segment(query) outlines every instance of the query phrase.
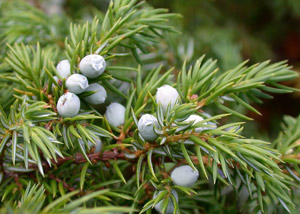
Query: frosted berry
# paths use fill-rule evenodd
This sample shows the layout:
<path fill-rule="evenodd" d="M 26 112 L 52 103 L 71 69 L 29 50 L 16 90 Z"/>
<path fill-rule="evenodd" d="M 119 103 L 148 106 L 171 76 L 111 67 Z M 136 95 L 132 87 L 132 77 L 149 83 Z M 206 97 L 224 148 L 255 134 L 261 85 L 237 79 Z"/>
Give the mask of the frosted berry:
<path fill-rule="evenodd" d="M 165 113 L 169 105 L 170 110 L 171 109 L 173 108 L 175 104 L 179 102 L 180 98 L 178 91 L 176 89 L 169 85 L 163 85 L 163 86 L 157 89 L 156 97 L 156 101 L 157 103 L 161 103 L 162 107 L 164 111 Z"/>
<path fill-rule="evenodd" d="M 188 165 L 184 165 L 174 169 L 171 174 L 171 177 L 175 185 L 177 185 L 187 187 L 191 186 L 197 182 L 199 175 L 198 171 L 196 171 Z"/>
<path fill-rule="evenodd" d="M 113 126 L 117 127 L 124 124 L 125 118 L 125 110 L 126 110 L 124 106 L 118 103 L 114 102 L 109 105 L 106 110 L 105 115 L 109 124 Z"/>
<path fill-rule="evenodd" d="M 76 94 L 69 92 L 66 93 L 60 97 L 57 103 L 57 109 L 60 116 L 65 117 L 73 117 L 77 115 L 80 109 L 80 100 Z"/>
<path fill-rule="evenodd" d="M 168 199 L 164 199 L 159 202 L 155 205 L 155 209 L 160 213 L 162 213 L 163 206 L 164 200 L 169 200 L 168 205 L 166 210 L 166 214 L 172 214 L 174 210 L 174 207 L 173 202 L 171 198 L 171 197 L 166 198 Z M 178 195 L 176 191 L 174 190 L 171 191 L 172 194 L 175 198 L 178 203 Z M 157 198 L 162 191 L 158 191 L 160 192 L 155 192 L 153 197 L 154 199 Z"/>
<path fill-rule="evenodd" d="M 154 131 L 154 125 L 156 128 L 160 126 L 159 125 L 157 119 L 157 118 L 150 114 L 144 114 L 140 119 L 138 122 L 138 129 L 141 136 L 147 141 L 153 141 L 158 137 L 156 133 Z"/>
<path fill-rule="evenodd" d="M 204 121 L 203 117 L 202 117 L 198 115 L 192 114 L 194 115 L 190 115 L 186 120 L 183 121 L 186 122 L 193 122 L 193 126 L 194 125 L 202 121 L 203 119 Z M 204 127 L 197 127 L 199 128 L 195 128 L 195 132 L 199 133 L 205 129 Z M 207 123 L 202 123 L 205 125 L 207 125 Z"/>
<path fill-rule="evenodd" d="M 79 94 L 85 91 L 88 87 L 89 86 L 88 81 L 86 77 L 80 74 L 74 74 L 70 76 L 69 76 L 66 81 L 66 85 L 69 91 L 76 94 Z"/>
<path fill-rule="evenodd" d="M 57 76 L 53 76 L 53 79 L 56 80 L 54 81 L 58 83 L 59 82 L 59 78 Z M 52 84 L 52 89 L 56 86 L 53 82 Z"/>
<path fill-rule="evenodd" d="M 61 77 L 61 78 L 65 79 L 64 78 L 66 79 L 71 73 L 71 68 L 70 64 L 68 60 L 64 60 L 60 61 L 57 65 L 56 70 L 57 68 L 57 71 Z"/>
<path fill-rule="evenodd" d="M 199 133 L 204 130 L 213 129 L 217 128 L 217 125 L 215 123 L 208 121 L 210 122 L 206 122 L 202 124 L 205 126 L 208 126 L 206 127 L 201 127 L 195 128 L 195 132 L 198 133 Z M 198 115 L 192 114 L 194 115 L 190 115 L 184 122 L 193 122 L 192 126 L 193 125 L 194 125 L 202 121 L 203 119 L 204 121 L 204 118 Z M 184 143 L 187 144 L 195 144 L 190 140 L 185 140 Z M 205 113 L 204 114 L 208 117 L 212 117 L 209 114 Z"/>
<path fill-rule="evenodd" d="M 102 149 L 103 145 L 101 141 L 99 140 L 95 140 L 95 143 L 97 144 L 95 144 L 90 141 L 88 141 L 88 145 L 90 148 L 90 150 L 93 146 L 95 148 L 94 152 L 97 153 L 95 152 L 100 152 Z"/>
<path fill-rule="evenodd" d="M 106 67 L 106 63 L 104 58 L 101 56 L 96 54 L 92 54 L 86 56 L 80 61 L 79 68 L 82 74 L 89 78 L 95 78 L 102 74 L 104 71 Z"/>
<path fill-rule="evenodd" d="M 89 85 L 89 87 L 85 90 L 88 91 L 96 91 L 95 93 L 91 95 L 84 98 L 85 101 L 91 104 L 101 104 L 105 102 L 107 95 L 105 88 L 97 83 L 93 83 Z"/>
<path fill-rule="evenodd" d="M 59 80 L 60 79 L 56 76 L 53 76 L 54 79 L 57 83 Z"/>
<path fill-rule="evenodd" d="M 207 122 L 203 123 L 203 125 L 207 126 L 205 127 L 199 127 L 195 129 L 195 132 L 199 133 L 204 130 L 214 129 L 218 127 L 217 126 L 216 123 L 210 122 L 211 121 Z M 193 124 L 194 126 L 197 122 L 198 123 L 205 119 L 204 118 L 198 115 L 192 114 L 194 115 L 190 115 L 185 121 L 186 122 L 190 122 L 194 121 Z M 204 114 L 208 117 L 212 117 L 209 114 L 205 113 Z"/>

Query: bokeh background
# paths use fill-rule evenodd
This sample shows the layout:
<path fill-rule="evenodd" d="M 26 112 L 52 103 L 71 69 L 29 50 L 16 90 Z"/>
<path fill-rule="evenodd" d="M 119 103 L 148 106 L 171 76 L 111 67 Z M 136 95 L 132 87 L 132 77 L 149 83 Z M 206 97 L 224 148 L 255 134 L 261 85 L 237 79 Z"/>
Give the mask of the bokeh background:
<path fill-rule="evenodd" d="M 148 0 L 149 5 L 158 8 L 168 8 L 170 12 L 182 14 L 182 18 L 172 21 L 182 33 L 174 35 L 169 35 L 164 38 L 166 42 L 164 51 L 159 52 L 163 58 L 171 64 L 175 64 L 179 69 L 182 62 L 186 60 L 191 62 L 204 54 L 210 57 L 217 59 L 220 68 L 226 70 L 234 67 L 243 61 L 249 59 L 249 64 L 270 60 L 275 61 L 288 60 L 289 64 L 296 70 L 300 70 L 300 0 L 271 0 L 273 1 L 252 0 Z M 294 94 L 274 95 L 274 99 L 264 100 L 264 104 L 255 106 L 264 116 L 253 115 L 249 112 L 244 112 L 254 118 L 255 122 L 247 122 L 245 130 L 245 134 L 249 136 L 254 136 L 269 140 L 275 139 L 280 129 L 280 124 L 284 115 L 298 116 L 300 112 L 300 93 L 292 93 Z M 95 9 L 95 8 L 105 11 L 108 5 L 109 0 L 26 0 L 31 4 L 45 11 L 50 15 L 58 15 L 72 21 L 83 19 L 89 20 L 97 13 L 101 16 Z M 294 87 L 300 88 L 300 80 L 284 83 Z"/>

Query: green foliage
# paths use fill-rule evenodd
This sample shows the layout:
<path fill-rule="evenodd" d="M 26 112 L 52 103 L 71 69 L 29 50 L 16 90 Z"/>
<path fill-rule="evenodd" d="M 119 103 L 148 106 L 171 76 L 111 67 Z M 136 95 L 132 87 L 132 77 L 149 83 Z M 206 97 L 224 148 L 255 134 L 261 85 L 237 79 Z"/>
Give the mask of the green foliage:
<path fill-rule="evenodd" d="M 199 95 L 196 100 L 202 104 L 200 105 L 207 105 L 215 101 L 218 107 L 243 119 L 248 119 L 245 116 L 238 113 L 233 110 L 223 106 L 224 100 L 234 101 L 239 104 L 257 113 L 259 113 L 249 105 L 249 101 L 262 102 L 261 98 L 268 98 L 272 97 L 264 92 L 277 93 L 289 93 L 296 90 L 277 83 L 277 82 L 289 80 L 296 78 L 298 75 L 293 71 L 283 62 L 276 63 L 270 65 L 268 61 L 248 67 L 244 65 L 247 63 L 245 61 L 236 67 L 227 71 L 221 72 L 216 67 L 216 62 L 210 59 L 204 62 L 203 61 L 204 57 L 202 57 L 195 63 L 194 67 L 190 67 L 188 72 L 185 65 L 184 65 L 178 79 L 178 89 L 181 91 L 185 101 L 188 101 L 193 94 Z"/>
<path fill-rule="evenodd" d="M 64 25 L 69 25 L 69 21 L 65 17 L 59 18 L 55 16 L 50 17 L 40 10 L 30 5 L 24 1 L 2 1 L 0 4 L 1 7 L 0 12 L 0 42 L 2 48 L 1 52 L 4 52 L 6 44 L 12 44 L 16 42 L 18 43 L 22 42 L 34 45 L 37 41 L 43 45 L 41 46 L 52 46 L 52 48 L 56 48 L 60 47 L 65 36 L 66 32 Z"/>
<path fill-rule="evenodd" d="M 180 70 L 166 65 L 157 65 L 143 61 L 140 56 L 151 54 L 153 49 L 159 50 L 162 38 L 178 31 L 167 22 L 179 16 L 162 9 L 153 9 L 144 3 L 133 0 L 112 0 L 105 14 L 85 23 L 71 23 L 64 44 L 58 48 L 56 42 L 44 40 L 46 35 L 39 37 L 33 35 L 30 40 L 22 39 L 23 43 L 15 43 L 21 35 L 30 36 L 18 28 L 0 32 L 0 41 L 7 44 L 8 49 L 4 51 L 5 58 L 1 58 L 0 77 L 0 91 L 2 98 L 0 112 L 0 197 L 4 203 L 1 212 L 6 213 L 151 213 L 156 204 L 162 202 L 162 213 L 165 213 L 169 203 L 173 204 L 174 212 L 187 213 L 213 213 L 226 207 L 226 200 L 237 205 L 240 201 L 232 202 L 232 196 L 223 192 L 229 189 L 230 193 L 237 197 L 241 195 L 250 199 L 241 209 L 253 213 L 270 211 L 270 206 L 292 213 L 297 212 L 293 200 L 294 189 L 299 185 L 299 162 L 296 156 L 285 155 L 290 149 L 294 149 L 293 153 L 297 154 L 300 119 L 286 118 L 284 131 L 273 144 L 261 140 L 243 137 L 243 122 L 228 123 L 227 119 L 236 116 L 243 120 L 247 120 L 251 118 L 231 108 L 230 105 L 239 105 L 256 113 L 261 114 L 252 106 L 253 102 L 261 103 L 264 98 L 272 98 L 269 93 L 290 93 L 296 90 L 285 86 L 280 82 L 297 78 L 298 74 L 284 62 L 272 63 L 268 61 L 249 66 L 244 62 L 231 69 L 220 68 L 216 61 L 202 56 L 194 63 L 185 62 Z M 58 116 L 56 105 L 58 98 L 67 91 L 65 79 L 56 82 L 54 76 L 59 76 L 55 66 L 63 56 L 71 62 L 71 71 L 79 74 L 78 64 L 83 57 L 91 53 L 103 55 L 108 65 L 103 75 L 90 81 L 99 83 L 116 97 L 121 97 L 121 102 L 126 107 L 124 125 L 117 127 L 111 126 L 104 114 L 103 106 L 93 106 L 82 101 L 79 114 L 71 118 Z M 192 187 L 185 187 L 173 184 L 170 174 L 174 168 L 185 163 L 200 172 L 200 177 Z M 43 25 L 48 16 L 26 4 L 24 9 L 28 8 L 28 12 L 19 16 L 14 13 L 4 15 L 2 23 L 8 18 L 13 20 L 13 26 L 19 26 L 27 16 L 29 26 L 23 26 L 26 31 L 33 25 Z M 157 88 L 165 84 L 173 85 L 180 94 L 179 103 L 173 107 L 169 106 L 165 112 L 155 98 Z M 158 138 L 152 142 L 144 141 L 137 127 L 139 118 L 146 113 L 154 115 L 158 121 L 158 126 L 153 129 Z M 197 123 L 184 121 L 192 114 L 200 115 L 204 119 Z M 113 83 L 117 80 L 128 85 L 128 90 L 123 90 Z M 98 142 L 102 142 L 104 147 L 101 152 L 94 152 L 94 145 Z M 218 114 L 211 116 L 203 111 L 207 109 L 215 109 Z M 171 191 L 176 190 L 179 195 L 178 203 Z M 47 27 L 40 32 L 52 35 Z M 80 98 L 90 95 L 92 92 L 80 94 Z M 156 198 L 152 197 L 155 191 L 161 191 Z"/>

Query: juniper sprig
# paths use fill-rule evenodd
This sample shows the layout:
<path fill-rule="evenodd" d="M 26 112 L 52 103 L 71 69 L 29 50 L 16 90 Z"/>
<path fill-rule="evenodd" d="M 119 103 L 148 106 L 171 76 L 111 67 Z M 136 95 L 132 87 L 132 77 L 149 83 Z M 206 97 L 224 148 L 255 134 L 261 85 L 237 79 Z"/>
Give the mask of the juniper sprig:
<path fill-rule="evenodd" d="M 1 52 L 4 57 L 0 57 L 0 93 L 2 98 L 0 104 L 0 194 L 3 204 L 0 212 L 7 213 L 151 213 L 156 211 L 162 213 L 212 213 L 212 207 L 225 207 L 224 198 L 230 197 L 231 203 L 240 203 L 239 196 L 252 198 L 239 209 L 252 213 L 267 212 L 282 208 L 291 213 L 295 212 L 294 191 L 299 184 L 300 171 L 298 150 L 299 118 L 286 117 L 284 131 L 273 144 L 259 139 L 243 137 L 243 121 L 252 119 L 234 107 L 238 106 L 260 114 L 252 105 L 253 102 L 261 103 L 265 98 L 271 98 L 270 93 L 290 93 L 296 90 L 280 83 L 299 77 L 285 62 L 271 63 L 267 61 L 248 66 L 246 61 L 229 70 L 220 69 L 217 61 L 203 56 L 193 62 L 185 62 L 180 69 L 165 64 L 159 65 L 143 63 L 139 55 L 154 53 L 167 40 L 166 35 L 179 32 L 169 21 L 180 16 L 163 9 L 154 9 L 141 0 L 115 0 L 110 2 L 106 12 L 85 23 L 70 23 L 68 35 L 56 24 L 67 22 L 59 19 L 45 22 L 47 15 L 25 3 L 18 6 L 29 11 L 21 16 L 40 30 L 40 37 L 32 33 L 22 33 L 18 27 L 14 32 L 0 29 L 0 44 L 7 44 Z M 11 26 L 19 26 L 23 19 L 11 19 Z M 1 19 L 5 20 L 18 15 L 6 13 Z M 241 122 L 229 122 L 232 117 Z M 60 32 L 57 39 L 52 32 Z M 230 196 L 226 191 L 236 196 Z"/>

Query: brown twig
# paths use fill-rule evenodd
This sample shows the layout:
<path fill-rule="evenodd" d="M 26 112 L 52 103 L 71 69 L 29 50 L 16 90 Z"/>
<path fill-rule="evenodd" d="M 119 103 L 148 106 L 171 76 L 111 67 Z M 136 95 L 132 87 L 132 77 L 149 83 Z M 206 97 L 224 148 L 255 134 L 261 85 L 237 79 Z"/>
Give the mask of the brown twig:
<path fill-rule="evenodd" d="M 91 162 L 94 162 L 99 160 L 101 161 L 105 161 L 117 159 L 126 159 L 125 154 L 123 153 L 117 153 L 113 151 L 106 151 L 102 153 L 104 154 L 100 154 L 100 152 L 96 153 L 87 154 L 87 156 Z M 52 164 L 58 166 L 59 166 L 70 160 L 75 163 L 82 163 L 87 162 L 86 158 L 80 153 L 78 153 L 74 156 L 76 157 L 71 157 L 57 158 L 57 161 L 54 161 L 53 159 Z M 42 165 L 47 168 L 48 167 L 49 168 L 50 167 L 48 163 L 49 162 L 43 161 Z M 29 164 L 28 167 L 31 168 L 37 168 L 37 165 L 35 164 Z"/>
<path fill-rule="evenodd" d="M 189 137 L 193 135 L 193 136 L 202 137 L 201 139 L 204 141 L 205 141 L 204 137 L 203 139 L 204 135 L 200 133 L 195 133 L 195 132 L 193 133 L 186 133 L 172 136 L 168 136 L 166 142 L 177 142 L 181 140 L 185 140 L 189 138 Z"/>

